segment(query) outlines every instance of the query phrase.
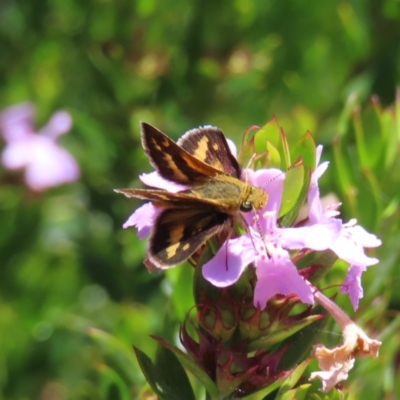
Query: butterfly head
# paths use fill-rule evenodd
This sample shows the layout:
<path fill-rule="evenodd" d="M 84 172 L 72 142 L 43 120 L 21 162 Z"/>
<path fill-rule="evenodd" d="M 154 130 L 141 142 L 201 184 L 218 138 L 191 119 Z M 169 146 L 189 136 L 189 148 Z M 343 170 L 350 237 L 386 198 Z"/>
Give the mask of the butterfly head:
<path fill-rule="evenodd" d="M 262 189 L 251 185 L 250 189 L 249 194 L 245 201 L 242 202 L 240 206 L 240 211 L 243 212 L 249 212 L 252 210 L 260 210 L 264 208 L 266 204 L 268 199 L 268 194 Z"/>

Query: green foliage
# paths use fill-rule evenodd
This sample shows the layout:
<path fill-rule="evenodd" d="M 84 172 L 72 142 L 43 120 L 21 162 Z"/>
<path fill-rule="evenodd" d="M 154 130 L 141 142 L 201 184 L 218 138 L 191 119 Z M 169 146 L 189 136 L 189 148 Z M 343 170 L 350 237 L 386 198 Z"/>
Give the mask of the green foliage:
<path fill-rule="evenodd" d="M 398 364 L 399 336 L 397 312 L 400 307 L 400 255 L 399 180 L 400 98 L 393 107 L 395 88 L 400 82 L 400 14 L 397 0 L 322 2 L 278 1 L 243 0 L 227 1 L 175 1 L 133 0 L 80 2 L 75 0 L 3 1 L 0 7 L 0 109 L 26 100 L 36 103 L 40 127 L 56 109 L 68 109 L 74 120 L 73 130 L 60 141 L 77 159 L 82 169 L 81 181 L 39 194 L 32 194 L 21 185 L 20 175 L 0 169 L 0 399 L 74 399 L 81 400 L 146 398 L 148 391 L 140 391 L 145 381 L 131 349 L 132 344 L 153 357 L 157 347 L 148 334 L 163 335 L 168 318 L 168 337 L 173 339 L 184 310 L 194 304 L 188 289 L 189 272 L 150 275 L 142 263 L 146 247 L 133 230 L 123 231 L 121 225 L 139 204 L 114 194 L 112 188 L 139 186 L 138 173 L 151 170 L 140 145 L 139 120 L 149 121 L 175 138 L 188 129 L 201 124 L 213 123 L 238 142 L 248 125 L 263 125 L 275 115 L 291 143 L 307 146 L 307 130 L 311 131 L 317 142 L 325 144 L 323 158 L 332 164 L 321 181 L 323 194 L 334 192 L 343 203 L 342 214 L 345 221 L 356 216 L 360 224 L 382 237 L 384 245 L 376 252 L 381 264 L 368 269 L 363 278 L 365 296 L 355 317 L 373 334 L 383 337 L 384 347 L 378 360 L 359 360 L 349 379 L 349 399 L 400 397 Z M 341 284 L 346 272 L 345 266 L 323 278 L 327 286 Z M 284 161 L 289 168 L 288 154 L 271 152 L 270 166 Z M 280 151 L 284 146 L 277 131 L 265 138 Z M 334 339 L 333 326 L 325 327 L 325 341 Z M 338 295 L 340 304 L 351 312 L 348 301 Z M 103 341 L 93 332 L 108 332 Z M 195 397 L 201 393 L 194 384 Z"/>

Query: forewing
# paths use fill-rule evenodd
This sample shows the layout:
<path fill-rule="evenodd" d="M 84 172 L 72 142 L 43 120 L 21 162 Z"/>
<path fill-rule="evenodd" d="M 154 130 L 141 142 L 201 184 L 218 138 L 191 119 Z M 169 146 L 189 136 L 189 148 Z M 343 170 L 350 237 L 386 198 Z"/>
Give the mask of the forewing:
<path fill-rule="evenodd" d="M 165 209 L 159 216 L 156 221 L 150 238 L 149 253 L 149 260 L 159 268 L 167 268 L 179 264 L 186 260 L 208 239 L 214 235 L 222 231 L 229 219 L 228 215 L 217 211 L 212 212 L 195 209 Z"/>
<path fill-rule="evenodd" d="M 205 126 L 188 131 L 178 140 L 177 144 L 179 145 L 194 157 L 200 160 L 226 174 L 239 178 L 240 176 L 240 168 L 236 159 L 232 154 L 226 139 L 222 131 L 216 127 L 210 126 Z"/>
<path fill-rule="evenodd" d="M 218 175 L 220 171 L 190 154 L 159 130 L 151 125 L 146 123 L 142 123 L 142 145 L 152 165 L 158 172 L 165 179 L 179 183 L 188 184 L 192 184 L 198 182 L 205 182 L 211 177 Z"/>
<path fill-rule="evenodd" d="M 129 198 L 137 198 L 154 202 L 159 206 L 166 208 L 198 208 L 204 211 L 213 210 L 220 207 L 220 200 L 206 197 L 202 191 L 190 191 L 173 193 L 162 190 L 150 189 L 114 189 L 115 192 L 123 194 Z"/>

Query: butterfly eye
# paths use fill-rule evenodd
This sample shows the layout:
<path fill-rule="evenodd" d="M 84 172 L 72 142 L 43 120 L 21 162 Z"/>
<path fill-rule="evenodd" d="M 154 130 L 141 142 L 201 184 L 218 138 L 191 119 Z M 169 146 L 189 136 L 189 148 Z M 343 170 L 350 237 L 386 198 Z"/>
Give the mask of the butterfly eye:
<path fill-rule="evenodd" d="M 240 206 L 240 211 L 243 212 L 248 212 L 252 210 L 253 208 L 251 203 L 247 202 L 242 202 Z"/>

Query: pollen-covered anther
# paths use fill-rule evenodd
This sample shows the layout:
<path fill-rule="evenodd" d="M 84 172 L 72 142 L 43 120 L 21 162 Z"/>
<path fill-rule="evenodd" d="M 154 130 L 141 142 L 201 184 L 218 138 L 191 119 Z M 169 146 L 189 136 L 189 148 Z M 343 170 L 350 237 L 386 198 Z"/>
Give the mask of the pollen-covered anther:
<path fill-rule="evenodd" d="M 262 214 L 263 218 L 267 219 L 273 217 L 277 216 L 276 215 L 276 211 L 274 210 L 270 211 L 266 211 L 263 215 Z"/>

